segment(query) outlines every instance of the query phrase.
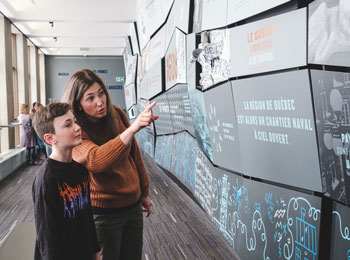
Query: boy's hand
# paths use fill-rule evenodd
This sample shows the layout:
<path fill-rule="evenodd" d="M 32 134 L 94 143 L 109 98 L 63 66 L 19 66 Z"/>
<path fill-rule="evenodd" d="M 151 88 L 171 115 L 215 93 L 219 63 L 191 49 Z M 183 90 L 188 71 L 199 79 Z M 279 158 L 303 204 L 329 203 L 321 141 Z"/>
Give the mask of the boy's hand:
<path fill-rule="evenodd" d="M 95 260 L 101 260 L 101 256 L 99 252 L 95 254 L 94 259 Z"/>
<path fill-rule="evenodd" d="M 151 214 L 151 209 L 152 203 L 148 195 L 147 197 L 143 197 L 141 203 L 142 201 L 142 210 L 143 212 L 147 212 L 146 218 L 147 217 Z"/>

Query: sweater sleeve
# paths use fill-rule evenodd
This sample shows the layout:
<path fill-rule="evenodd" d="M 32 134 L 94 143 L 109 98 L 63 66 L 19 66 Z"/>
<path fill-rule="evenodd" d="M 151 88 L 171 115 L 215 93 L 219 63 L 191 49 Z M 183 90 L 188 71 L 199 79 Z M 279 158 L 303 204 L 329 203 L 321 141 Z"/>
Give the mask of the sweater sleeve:
<path fill-rule="evenodd" d="M 140 181 L 141 195 L 142 197 L 146 197 L 149 196 L 149 181 L 147 173 L 144 164 L 139 147 L 135 138 L 135 136 L 132 141 L 132 155 L 136 166 Z M 123 116 L 122 121 L 125 125 L 126 127 L 130 127 L 130 123 L 124 111 L 120 108 L 116 106 L 115 108 L 119 110 L 120 111 L 119 115 Z"/>
<path fill-rule="evenodd" d="M 73 159 L 79 163 L 83 164 L 87 169 L 89 171 L 93 173 L 99 173 L 104 171 L 112 167 L 116 163 L 120 161 L 125 155 L 128 149 L 130 149 L 130 145 L 125 145 L 121 140 L 119 135 L 113 139 L 100 146 L 99 146 L 89 139 L 87 135 L 83 133 L 83 140 L 81 144 L 73 148 Z"/>

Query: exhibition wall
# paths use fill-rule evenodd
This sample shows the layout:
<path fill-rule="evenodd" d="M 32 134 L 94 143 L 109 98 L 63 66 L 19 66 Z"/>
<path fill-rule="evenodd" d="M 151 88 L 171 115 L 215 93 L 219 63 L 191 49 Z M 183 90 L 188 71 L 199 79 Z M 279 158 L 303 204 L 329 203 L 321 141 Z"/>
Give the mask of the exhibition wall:
<path fill-rule="evenodd" d="M 124 52 L 126 73 L 125 96 L 129 117 L 132 122 L 151 101 L 158 101 L 152 112 L 160 118 L 135 135 L 139 146 L 185 189 L 192 194 L 226 240 L 242 259 L 314 259 L 350 259 L 350 152 L 350 2 L 346 0 L 266 0 L 189 0 L 145 1 L 139 0 L 138 20 L 130 29 L 129 47 Z"/>

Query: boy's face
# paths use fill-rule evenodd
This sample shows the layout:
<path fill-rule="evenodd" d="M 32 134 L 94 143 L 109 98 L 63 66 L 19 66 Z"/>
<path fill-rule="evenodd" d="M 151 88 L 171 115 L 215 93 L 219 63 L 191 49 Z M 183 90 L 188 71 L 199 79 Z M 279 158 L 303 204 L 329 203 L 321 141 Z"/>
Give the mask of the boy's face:
<path fill-rule="evenodd" d="M 62 148 L 66 147 L 68 148 L 72 148 L 80 144 L 81 144 L 82 140 L 81 135 L 81 129 L 79 125 L 75 123 L 75 118 L 72 112 L 68 111 L 65 115 L 58 117 L 54 119 L 53 124 L 55 130 L 55 134 L 52 135 L 52 144 Z"/>

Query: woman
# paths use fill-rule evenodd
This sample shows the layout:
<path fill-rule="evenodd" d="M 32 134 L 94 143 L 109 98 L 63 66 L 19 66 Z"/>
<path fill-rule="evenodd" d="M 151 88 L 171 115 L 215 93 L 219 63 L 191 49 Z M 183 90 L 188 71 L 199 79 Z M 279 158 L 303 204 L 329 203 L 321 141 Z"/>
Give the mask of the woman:
<path fill-rule="evenodd" d="M 147 212 L 147 218 L 151 213 L 151 202 L 149 198 L 149 182 L 139 148 L 134 137 L 135 133 L 158 118 L 152 115 L 151 110 L 155 102 L 146 108 L 131 126 L 124 111 L 119 107 L 114 107 L 104 83 L 96 74 L 89 70 L 85 69 L 74 73 L 65 86 L 62 101 L 70 103 L 78 123 L 82 129 L 82 144 L 73 149 L 73 159 L 86 167 L 90 173 L 91 181 L 91 203 L 103 260 L 128 259 L 141 259 L 142 253 L 143 223 L 142 211 Z"/>
<path fill-rule="evenodd" d="M 20 143 L 21 147 L 26 147 L 27 153 L 27 165 L 34 165 L 36 164 L 35 159 L 35 147 L 37 144 L 35 131 L 32 125 L 32 121 L 29 113 L 29 109 L 28 105 L 22 103 L 21 108 L 21 113 L 18 117 L 19 122 L 22 124 L 21 128 L 21 132 Z"/>

